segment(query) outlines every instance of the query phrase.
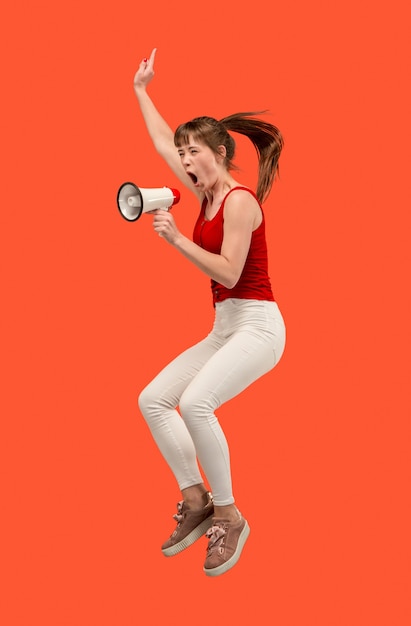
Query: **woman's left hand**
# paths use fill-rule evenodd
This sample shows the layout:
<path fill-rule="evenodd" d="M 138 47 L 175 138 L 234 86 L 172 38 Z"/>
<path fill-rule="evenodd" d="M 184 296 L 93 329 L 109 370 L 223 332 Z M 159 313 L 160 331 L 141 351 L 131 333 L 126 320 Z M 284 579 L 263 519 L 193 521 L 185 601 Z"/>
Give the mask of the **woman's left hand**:
<path fill-rule="evenodd" d="M 168 211 L 160 209 L 156 209 L 153 213 L 154 214 L 153 225 L 155 232 L 157 232 L 159 236 L 164 238 L 168 242 L 171 244 L 174 244 L 180 235 L 180 233 L 176 226 L 174 219 L 171 213 Z"/>

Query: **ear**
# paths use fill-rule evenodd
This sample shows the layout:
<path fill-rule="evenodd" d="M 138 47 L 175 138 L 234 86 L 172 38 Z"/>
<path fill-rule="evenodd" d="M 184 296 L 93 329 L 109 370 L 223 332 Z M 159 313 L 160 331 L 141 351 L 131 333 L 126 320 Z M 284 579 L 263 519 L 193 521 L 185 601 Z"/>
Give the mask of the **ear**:
<path fill-rule="evenodd" d="M 227 153 L 226 148 L 224 145 L 219 145 L 217 149 L 217 160 L 223 162 L 226 158 Z M 222 158 L 219 158 L 220 157 Z"/>

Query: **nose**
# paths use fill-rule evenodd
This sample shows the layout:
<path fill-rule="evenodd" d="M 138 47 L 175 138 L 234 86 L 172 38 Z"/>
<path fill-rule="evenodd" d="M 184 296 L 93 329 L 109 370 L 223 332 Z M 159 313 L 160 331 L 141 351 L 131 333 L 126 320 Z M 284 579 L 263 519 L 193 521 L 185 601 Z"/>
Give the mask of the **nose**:
<path fill-rule="evenodd" d="M 190 163 L 189 153 L 185 153 L 182 158 L 182 163 L 184 167 L 187 167 Z"/>

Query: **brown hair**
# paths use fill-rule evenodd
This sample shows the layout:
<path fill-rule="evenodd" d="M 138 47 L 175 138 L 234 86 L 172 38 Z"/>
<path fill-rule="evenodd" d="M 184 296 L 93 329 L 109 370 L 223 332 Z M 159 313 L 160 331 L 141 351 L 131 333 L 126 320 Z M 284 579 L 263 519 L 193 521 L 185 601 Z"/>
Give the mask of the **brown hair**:
<path fill-rule="evenodd" d="M 219 146 L 223 145 L 226 149 L 226 158 L 225 163 L 228 170 L 237 169 L 232 162 L 235 154 L 235 142 L 228 131 L 236 132 L 247 136 L 253 144 L 257 152 L 259 163 L 258 178 L 256 196 L 261 203 L 267 198 L 271 190 L 275 177 L 279 170 L 278 162 L 284 142 L 279 129 L 273 125 L 260 119 L 253 117 L 267 111 L 237 113 L 224 118 L 219 121 L 211 117 L 198 117 L 179 126 L 175 133 L 174 142 L 177 147 L 188 143 L 190 136 L 205 143 L 217 155 Z"/>

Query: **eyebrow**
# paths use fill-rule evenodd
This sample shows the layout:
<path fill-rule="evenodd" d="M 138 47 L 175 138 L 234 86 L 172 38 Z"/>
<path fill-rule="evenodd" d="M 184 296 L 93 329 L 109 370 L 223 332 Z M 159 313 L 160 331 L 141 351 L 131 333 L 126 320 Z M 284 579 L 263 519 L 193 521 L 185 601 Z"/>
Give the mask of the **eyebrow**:
<path fill-rule="evenodd" d="M 194 148 L 199 148 L 199 145 L 195 144 L 188 144 L 190 145 L 179 146 L 178 149 L 179 150 L 189 149 Z"/>

